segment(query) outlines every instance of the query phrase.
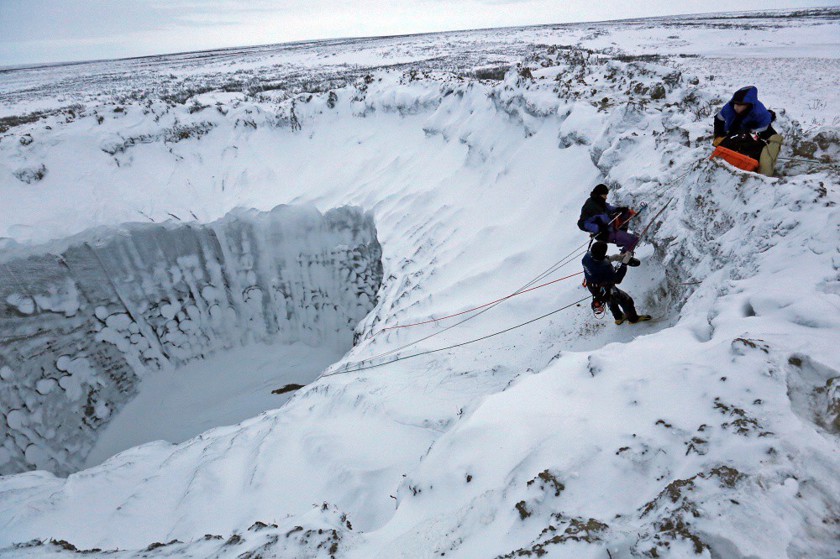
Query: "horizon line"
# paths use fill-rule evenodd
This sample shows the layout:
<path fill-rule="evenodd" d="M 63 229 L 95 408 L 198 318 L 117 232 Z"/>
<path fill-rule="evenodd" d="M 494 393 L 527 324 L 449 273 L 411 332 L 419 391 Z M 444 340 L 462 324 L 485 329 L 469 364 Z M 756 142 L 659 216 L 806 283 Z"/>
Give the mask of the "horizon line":
<path fill-rule="evenodd" d="M 183 56 L 235 50 L 248 50 L 272 47 L 299 45 L 310 43 L 326 43 L 340 41 L 352 41 L 386 39 L 406 37 L 416 37 L 452 33 L 464 33 L 480 31 L 582 25 L 644 21 L 680 17 L 711 16 L 715 15 L 730 16 L 741 14 L 763 14 L 777 12 L 825 11 L 840 8 L 840 3 L 835 5 L 792 8 L 780 8 L 721 12 L 719 11 L 682 13 L 642 17 L 560 22 L 490 27 L 481 27 L 447 30 L 363 36 L 346 36 L 304 39 L 247 45 L 224 46 L 193 50 L 145 54 L 113 58 L 102 58 L 25 63 L 0 66 L 0 73 L 55 67 L 138 60 L 154 58 Z"/>

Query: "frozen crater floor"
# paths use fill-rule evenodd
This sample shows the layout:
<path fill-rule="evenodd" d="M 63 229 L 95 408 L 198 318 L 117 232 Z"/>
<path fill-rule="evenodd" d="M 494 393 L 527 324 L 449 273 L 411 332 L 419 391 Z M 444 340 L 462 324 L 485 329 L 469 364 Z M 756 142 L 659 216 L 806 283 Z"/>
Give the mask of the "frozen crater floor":
<path fill-rule="evenodd" d="M 343 350 L 332 347 L 313 347 L 299 342 L 294 344 L 271 344 L 257 343 L 243 347 L 228 349 L 172 370 L 162 370 L 148 373 L 137 386 L 137 395 L 125 405 L 99 433 L 94 446 L 87 457 L 85 467 L 95 466 L 119 452 L 147 442 L 161 440 L 173 443 L 180 443 L 215 427 L 233 425 L 267 410 L 278 408 L 294 394 L 294 385 L 302 386 L 312 381 L 331 364 L 341 358 Z M 271 393 L 287 388 L 287 392 Z"/>

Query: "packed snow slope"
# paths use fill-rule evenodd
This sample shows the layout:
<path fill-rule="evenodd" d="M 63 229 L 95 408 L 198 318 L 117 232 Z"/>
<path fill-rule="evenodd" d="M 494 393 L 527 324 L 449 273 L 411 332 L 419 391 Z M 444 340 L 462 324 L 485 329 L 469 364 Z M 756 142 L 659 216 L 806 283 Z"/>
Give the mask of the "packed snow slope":
<path fill-rule="evenodd" d="M 181 444 L 150 442 L 65 478 L 40 470 L 0 477 L 0 545 L 8 558 L 102 553 L 110 557 L 634 557 L 780 558 L 837 557 L 840 520 L 840 357 L 835 347 L 840 333 L 840 183 L 838 177 L 840 13 L 827 9 L 530 28 L 296 45 L 6 72 L 0 100 L 6 115 L 0 145 L 0 232 L 11 255 L 90 229 L 139 219 L 215 221 L 237 206 L 268 210 L 280 204 L 310 205 L 322 211 L 349 205 L 371 213 L 382 252 L 383 280 L 373 309 L 356 328 L 359 339 L 351 351 L 280 408 L 233 426 L 219 427 Z M 611 203 L 648 206 L 636 230 L 662 209 L 637 253 L 643 263 L 621 284 L 656 322 L 620 327 L 592 317 L 578 275 L 436 324 L 391 328 L 437 318 L 577 273 L 587 239 L 575 226 L 581 204 L 597 181 L 611 185 Z M 713 112 L 744 83 L 756 84 L 785 140 L 777 178 L 747 174 L 708 159 Z"/>

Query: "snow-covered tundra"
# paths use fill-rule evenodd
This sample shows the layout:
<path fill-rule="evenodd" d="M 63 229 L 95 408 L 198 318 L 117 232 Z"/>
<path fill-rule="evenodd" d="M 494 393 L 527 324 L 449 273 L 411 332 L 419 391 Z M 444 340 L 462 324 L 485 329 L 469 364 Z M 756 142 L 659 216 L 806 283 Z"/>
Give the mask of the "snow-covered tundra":
<path fill-rule="evenodd" d="M 0 444 L 0 556 L 89 555 L 115 557 L 665 557 L 764 558 L 838 556 L 840 524 L 840 276 L 840 146 L 840 10 L 818 10 L 685 17 L 308 43 L 3 71 L 0 94 Z M 575 227 L 582 202 L 599 181 L 610 185 L 612 204 L 648 207 L 631 227 L 647 232 L 623 287 L 655 321 L 621 326 L 593 317 L 578 272 L 589 239 Z M 735 89 L 755 84 L 785 140 L 775 179 L 742 172 L 709 159 L 712 117 Z"/>

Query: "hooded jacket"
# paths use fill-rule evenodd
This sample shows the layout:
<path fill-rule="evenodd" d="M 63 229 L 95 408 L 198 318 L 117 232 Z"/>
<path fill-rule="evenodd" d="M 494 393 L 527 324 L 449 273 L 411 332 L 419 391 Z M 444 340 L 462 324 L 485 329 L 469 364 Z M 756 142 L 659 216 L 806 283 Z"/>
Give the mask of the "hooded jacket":
<path fill-rule="evenodd" d="M 623 279 L 627 271 L 626 265 L 621 265 L 617 271 L 607 259 L 597 259 L 588 251 L 582 259 L 582 264 L 584 271 L 584 275 L 589 286 L 610 287 L 620 283 Z"/>
<path fill-rule="evenodd" d="M 610 216 L 619 210 L 617 208 L 609 204 L 600 196 L 591 194 L 581 209 L 581 214 L 578 223 L 578 227 L 582 230 L 596 234 L 601 231 L 601 226 L 609 224 L 612 218 Z"/>
<path fill-rule="evenodd" d="M 770 126 L 775 117 L 758 99 L 756 86 L 747 86 L 736 91 L 731 100 L 723 106 L 714 119 L 714 136 L 728 136 L 743 133 L 755 132 L 763 137 L 775 133 Z M 739 115 L 735 110 L 734 105 L 736 101 L 740 103 L 749 104 L 750 108 Z"/>

